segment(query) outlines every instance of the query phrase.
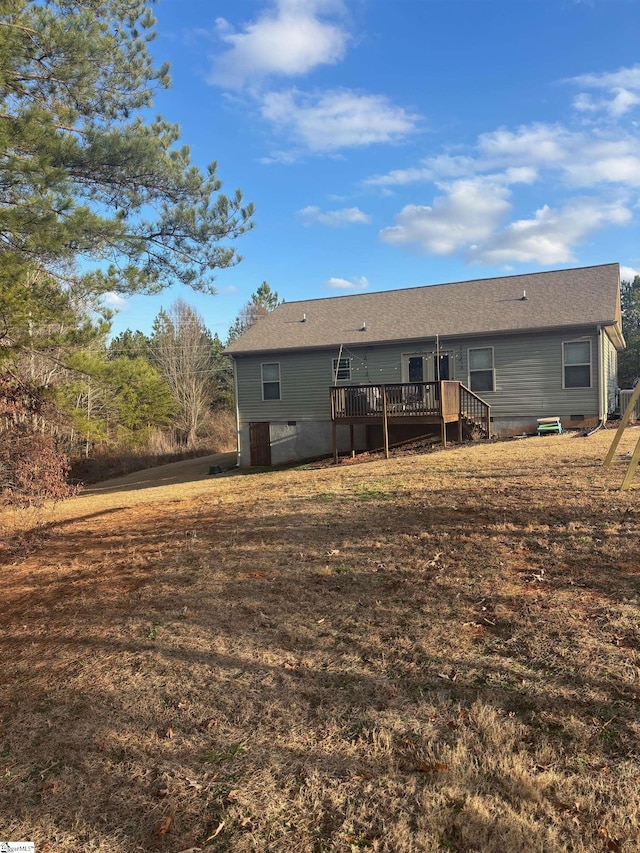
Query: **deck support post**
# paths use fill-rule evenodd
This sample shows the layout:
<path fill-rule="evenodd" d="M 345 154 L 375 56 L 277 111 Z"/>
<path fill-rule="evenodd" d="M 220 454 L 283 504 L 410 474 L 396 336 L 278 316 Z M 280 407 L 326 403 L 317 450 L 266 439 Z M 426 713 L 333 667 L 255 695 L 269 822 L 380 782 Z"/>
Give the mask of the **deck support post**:
<path fill-rule="evenodd" d="M 332 423 L 333 445 L 333 456 L 334 464 L 336 465 L 338 464 L 337 441 L 337 425 L 335 419 Z"/>
<path fill-rule="evenodd" d="M 352 459 L 355 455 L 354 436 L 354 425 L 350 423 L 350 449 Z"/>
<path fill-rule="evenodd" d="M 441 434 L 443 447 L 445 450 L 447 445 L 446 428 L 446 422 L 444 416 L 441 419 Z"/>
<path fill-rule="evenodd" d="M 386 385 L 382 384 L 382 399 L 383 421 L 383 431 L 384 443 L 385 459 L 389 459 L 389 440 L 388 425 L 387 400 Z"/>

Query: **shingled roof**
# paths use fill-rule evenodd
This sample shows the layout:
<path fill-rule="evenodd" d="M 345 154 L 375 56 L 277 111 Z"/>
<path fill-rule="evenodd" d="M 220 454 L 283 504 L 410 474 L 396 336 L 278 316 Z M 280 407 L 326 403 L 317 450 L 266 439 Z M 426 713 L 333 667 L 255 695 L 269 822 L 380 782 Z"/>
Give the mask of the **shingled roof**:
<path fill-rule="evenodd" d="M 226 349 L 229 354 L 282 351 L 345 345 L 388 343 L 398 341 L 416 341 L 437 336 L 441 338 L 595 325 L 615 327 L 614 339 L 623 347 L 620 319 L 619 286 L 619 264 L 613 264 L 519 275 L 284 303 L 260 320 Z"/>

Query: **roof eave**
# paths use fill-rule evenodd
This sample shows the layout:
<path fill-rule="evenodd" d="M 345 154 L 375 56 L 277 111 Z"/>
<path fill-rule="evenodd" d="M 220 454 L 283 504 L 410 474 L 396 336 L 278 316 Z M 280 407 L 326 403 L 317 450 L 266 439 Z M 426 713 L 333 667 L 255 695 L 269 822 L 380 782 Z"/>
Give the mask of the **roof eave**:
<path fill-rule="evenodd" d="M 620 324 L 617 322 L 602 324 L 604 328 L 615 347 L 618 352 L 626 349 L 626 341 L 623 335 Z"/>
<path fill-rule="evenodd" d="M 624 349 L 626 345 L 618 323 L 610 319 L 605 321 L 595 321 L 570 324 L 505 329 L 486 331 L 479 331 L 441 335 L 432 334 L 409 338 L 380 339 L 356 341 L 343 341 L 342 345 L 347 347 L 366 346 L 387 346 L 401 344 L 412 344 L 431 340 L 435 342 L 437 337 L 441 341 L 453 339 L 482 338 L 515 334 L 528 334 L 567 331 L 589 327 L 596 328 L 600 326 L 611 331 L 610 336 L 617 348 Z M 302 351 L 325 350 L 331 350 L 340 346 L 341 342 L 335 342 L 328 344 L 312 344 L 300 346 L 285 346 L 239 350 L 224 350 L 223 354 L 231 357 L 242 356 L 263 355 L 282 352 L 288 352 L 293 353 Z"/>

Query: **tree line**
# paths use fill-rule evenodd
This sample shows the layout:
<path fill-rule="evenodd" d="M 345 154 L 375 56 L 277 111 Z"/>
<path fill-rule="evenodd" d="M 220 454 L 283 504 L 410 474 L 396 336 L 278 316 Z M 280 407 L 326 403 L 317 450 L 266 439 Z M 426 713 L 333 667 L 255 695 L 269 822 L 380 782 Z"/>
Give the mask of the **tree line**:
<path fill-rule="evenodd" d="M 633 280 L 621 280 L 621 308 L 623 333 L 626 343 L 626 349 L 618 355 L 618 383 L 621 388 L 630 389 L 640 377 L 640 276 L 635 276 Z"/>
<path fill-rule="evenodd" d="M 62 495 L 69 455 L 90 454 L 98 447 L 141 447 L 155 429 L 184 446 L 194 445 L 214 412 L 229 406 L 231 390 L 222 340 L 209 333 L 202 319 L 184 300 L 159 313 L 150 336 L 130 331 L 109 342 L 111 314 L 104 306 L 105 293 L 152 294 L 178 283 L 203 293 L 215 293 L 215 274 L 240 262 L 235 243 L 253 227 L 253 205 L 244 201 L 240 190 L 224 194 L 215 161 L 202 168 L 195 165 L 176 125 L 151 112 L 155 92 L 170 85 L 169 65 L 155 65 L 149 48 L 156 32 L 151 3 L 137 0 L 4 0 L 0 20 L 0 431 L 0 500 L 30 493 Z M 249 307 L 238 328 L 258 309 Z"/>

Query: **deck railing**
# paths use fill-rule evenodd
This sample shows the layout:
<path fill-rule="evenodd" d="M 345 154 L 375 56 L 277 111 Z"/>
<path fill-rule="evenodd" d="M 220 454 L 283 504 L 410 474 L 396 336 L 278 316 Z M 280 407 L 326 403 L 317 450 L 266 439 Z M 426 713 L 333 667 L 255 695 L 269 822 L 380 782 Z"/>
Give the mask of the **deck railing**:
<path fill-rule="evenodd" d="M 488 437 L 490 433 L 490 406 L 476 394 L 457 381 L 442 381 L 436 382 L 373 384 L 330 388 L 331 414 L 332 421 L 351 421 L 355 419 L 418 418 L 430 417 L 463 419 L 483 429 Z"/>
<path fill-rule="evenodd" d="M 441 412 L 440 405 L 440 383 L 434 382 L 424 383 L 401 383 L 351 386 L 331 388 L 331 416 L 333 420 L 382 417 L 385 412 L 389 416 L 401 415 L 406 417 L 427 416 L 439 416 Z"/>

